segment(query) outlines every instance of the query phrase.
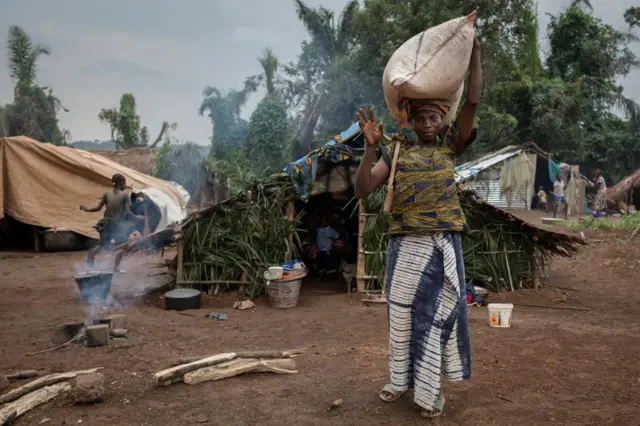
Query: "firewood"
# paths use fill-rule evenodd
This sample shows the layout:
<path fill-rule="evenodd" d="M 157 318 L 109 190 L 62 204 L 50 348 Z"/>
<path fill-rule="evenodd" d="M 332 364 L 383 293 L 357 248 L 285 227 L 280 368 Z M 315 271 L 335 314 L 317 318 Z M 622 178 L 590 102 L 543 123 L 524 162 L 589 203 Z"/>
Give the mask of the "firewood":
<path fill-rule="evenodd" d="M 9 403 L 27 394 L 43 387 L 52 385 L 59 382 L 68 380 L 73 378 L 80 373 L 88 373 L 95 372 L 103 368 L 101 367 L 97 368 L 69 372 L 52 374 L 36 379 L 22 386 L 12 390 L 0 396 L 0 404 Z"/>
<path fill-rule="evenodd" d="M 286 351 L 263 350 L 253 351 L 244 351 L 236 352 L 235 358 L 262 358 L 266 359 L 283 358 L 291 358 L 303 353 L 306 349 L 298 349 Z M 172 365 L 178 365 L 190 363 L 196 361 L 212 356 L 213 355 L 202 355 L 198 356 L 191 356 L 183 357 Z"/>
<path fill-rule="evenodd" d="M 226 361 L 230 361 L 236 357 L 236 353 L 223 353 L 198 360 L 187 364 L 183 364 L 155 373 L 154 376 L 156 383 L 161 386 L 166 386 L 181 381 L 185 374 L 198 369 L 222 363 Z"/>
<path fill-rule="evenodd" d="M 24 370 L 26 371 L 21 371 L 14 373 L 6 375 L 7 380 L 17 380 L 30 378 L 37 377 L 38 373 L 36 370 Z"/>
<path fill-rule="evenodd" d="M 268 359 L 262 360 L 250 359 L 236 359 L 229 362 L 218 365 L 202 368 L 191 372 L 184 375 L 184 382 L 191 385 L 201 383 L 207 381 L 218 380 L 231 377 L 242 374 L 254 372 L 271 372 L 279 374 L 294 374 L 298 372 L 295 369 L 295 361 L 289 358 L 277 359 Z"/>
<path fill-rule="evenodd" d="M 127 336 L 127 330 L 125 329 L 113 329 L 109 330 L 110 337 L 122 338 Z"/>
<path fill-rule="evenodd" d="M 13 402 L 6 405 L 0 409 L 0 425 L 6 424 L 13 419 L 18 417 L 32 409 L 42 404 L 47 402 L 63 393 L 71 391 L 71 385 L 67 382 L 62 382 L 41 388 L 30 393 Z"/>

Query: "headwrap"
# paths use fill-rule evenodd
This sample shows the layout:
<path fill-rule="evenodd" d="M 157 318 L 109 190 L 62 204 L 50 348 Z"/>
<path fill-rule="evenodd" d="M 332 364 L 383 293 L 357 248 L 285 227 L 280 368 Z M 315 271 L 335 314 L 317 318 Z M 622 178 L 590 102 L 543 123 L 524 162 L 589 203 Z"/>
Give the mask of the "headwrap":
<path fill-rule="evenodd" d="M 422 99 L 405 99 L 398 106 L 400 111 L 406 113 L 406 119 L 410 120 L 413 115 L 424 110 L 435 112 L 443 116 L 449 112 L 451 108 L 451 103 L 444 100 Z"/>

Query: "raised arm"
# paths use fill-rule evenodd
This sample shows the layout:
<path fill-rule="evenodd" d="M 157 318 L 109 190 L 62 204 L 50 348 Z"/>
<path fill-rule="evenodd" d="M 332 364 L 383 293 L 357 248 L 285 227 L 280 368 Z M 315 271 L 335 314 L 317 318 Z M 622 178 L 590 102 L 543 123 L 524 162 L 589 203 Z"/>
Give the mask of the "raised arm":
<path fill-rule="evenodd" d="M 458 136 L 455 142 L 456 151 L 460 154 L 466 149 L 466 145 L 470 138 L 471 138 L 478 106 L 480 100 L 482 85 L 481 52 L 480 44 L 477 38 L 475 38 L 471 57 L 466 98 L 463 106 L 456 122 L 458 132 Z"/>
<path fill-rule="evenodd" d="M 87 206 L 82 205 L 80 206 L 80 210 L 86 212 L 97 212 L 101 211 L 105 204 L 105 198 L 104 194 L 100 200 L 100 201 L 96 207 L 90 208 L 85 207 Z"/>
<path fill-rule="evenodd" d="M 356 174 L 355 191 L 356 198 L 363 198 L 383 185 L 388 178 L 390 173 L 390 169 L 384 161 L 380 161 L 373 167 L 373 163 L 377 146 L 382 138 L 383 130 L 383 125 L 376 122 L 372 108 L 369 109 L 369 119 L 362 108 L 356 115 L 365 139 L 365 151 Z"/>

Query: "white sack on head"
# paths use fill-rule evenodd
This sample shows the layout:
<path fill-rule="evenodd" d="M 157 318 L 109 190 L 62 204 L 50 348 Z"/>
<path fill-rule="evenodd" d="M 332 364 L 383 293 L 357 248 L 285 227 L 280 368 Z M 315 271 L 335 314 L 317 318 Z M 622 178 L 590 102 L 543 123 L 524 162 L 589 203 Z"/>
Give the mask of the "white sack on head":
<path fill-rule="evenodd" d="M 464 79 L 469 65 L 475 34 L 474 25 L 476 14 L 475 10 L 470 15 L 454 19 L 426 30 L 408 40 L 394 52 L 386 65 L 383 76 L 383 89 L 386 102 L 399 127 L 404 128 L 410 127 L 405 110 L 398 107 L 404 99 L 425 99 L 444 100 L 451 103 L 451 111 L 442 119 L 446 124 L 454 119 L 464 88 Z"/>

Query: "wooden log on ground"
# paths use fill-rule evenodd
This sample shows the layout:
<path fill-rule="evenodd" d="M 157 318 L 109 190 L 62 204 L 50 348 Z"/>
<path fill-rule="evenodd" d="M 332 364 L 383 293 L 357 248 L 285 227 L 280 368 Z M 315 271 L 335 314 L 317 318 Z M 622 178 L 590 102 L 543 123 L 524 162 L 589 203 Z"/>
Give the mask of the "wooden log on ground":
<path fill-rule="evenodd" d="M 232 353 L 225 353 L 212 356 L 195 361 L 187 364 L 183 364 L 155 373 L 154 376 L 156 383 L 161 386 L 166 386 L 181 381 L 186 373 L 202 368 L 207 367 L 229 361 L 236 357 L 236 353 L 230 352 Z"/>
<path fill-rule="evenodd" d="M 34 408 L 42 404 L 47 402 L 63 393 L 71 391 L 71 385 L 67 382 L 58 383 L 41 388 L 30 393 L 13 402 L 7 404 L 0 409 L 0 425 L 9 424 L 10 418 L 14 419 Z"/>
<path fill-rule="evenodd" d="M 59 382 L 71 379 L 82 373 L 93 373 L 103 368 L 99 366 L 99 368 L 52 374 L 36 379 L 18 388 L 12 390 L 0 396 L 0 404 L 8 403 L 14 401 L 22 396 L 41 388 L 52 385 Z"/>
<path fill-rule="evenodd" d="M 14 373 L 6 375 L 7 380 L 15 380 L 26 379 L 30 378 L 37 377 L 38 373 L 36 370 L 24 370 L 26 371 L 21 371 Z"/>
<path fill-rule="evenodd" d="M 235 358 L 248 358 L 263 359 L 286 358 L 290 358 L 302 353 L 307 349 L 296 349 L 294 350 L 282 351 L 268 350 L 246 351 L 242 351 L 236 352 Z M 213 355 L 201 355 L 199 356 L 190 356 L 184 357 L 173 364 L 178 365 L 191 363 L 211 356 Z"/>
<path fill-rule="evenodd" d="M 127 330 L 125 329 L 112 329 L 108 331 L 111 337 L 121 338 L 126 337 L 127 337 Z"/>
<path fill-rule="evenodd" d="M 0 375 L 0 392 L 4 391 L 6 389 L 10 386 L 10 383 L 6 376 L 2 375 Z"/>
<path fill-rule="evenodd" d="M 191 385 L 209 381 L 218 380 L 252 372 L 271 372 L 279 374 L 294 374 L 298 372 L 295 369 L 295 360 L 288 358 L 280 359 L 267 359 L 263 360 L 253 359 L 237 359 L 218 365 L 202 368 L 191 372 L 184 375 L 184 382 Z"/>

